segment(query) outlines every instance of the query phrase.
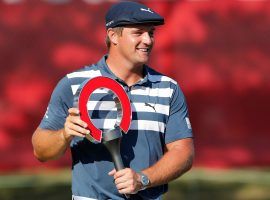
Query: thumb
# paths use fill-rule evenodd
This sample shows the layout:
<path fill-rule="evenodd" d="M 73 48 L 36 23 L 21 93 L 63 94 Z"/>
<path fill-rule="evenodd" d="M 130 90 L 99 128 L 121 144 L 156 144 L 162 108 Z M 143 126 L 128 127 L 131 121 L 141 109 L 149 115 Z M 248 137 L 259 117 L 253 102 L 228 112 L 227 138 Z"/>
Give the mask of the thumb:
<path fill-rule="evenodd" d="M 108 173 L 108 175 L 113 176 L 114 176 L 114 175 L 116 172 L 116 170 L 114 169 Z"/>

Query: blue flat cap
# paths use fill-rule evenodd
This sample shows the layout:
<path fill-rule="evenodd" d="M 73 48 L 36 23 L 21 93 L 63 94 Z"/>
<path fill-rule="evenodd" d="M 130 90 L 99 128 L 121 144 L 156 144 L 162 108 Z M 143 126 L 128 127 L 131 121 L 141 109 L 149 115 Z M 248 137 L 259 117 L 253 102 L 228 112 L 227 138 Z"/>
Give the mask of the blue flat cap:
<path fill-rule="evenodd" d="M 163 25 L 164 23 L 164 18 L 157 13 L 152 10 L 144 5 L 136 2 L 121 2 L 112 6 L 108 11 L 106 15 L 106 29 L 110 28 L 127 25 L 138 24 L 144 24 Z"/>

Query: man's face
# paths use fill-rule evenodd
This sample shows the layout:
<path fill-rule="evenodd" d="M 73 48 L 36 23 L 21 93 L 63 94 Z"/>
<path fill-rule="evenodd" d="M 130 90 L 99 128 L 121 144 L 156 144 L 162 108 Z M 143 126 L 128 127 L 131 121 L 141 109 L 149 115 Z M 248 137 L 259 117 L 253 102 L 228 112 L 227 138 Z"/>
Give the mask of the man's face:
<path fill-rule="evenodd" d="M 130 62 L 134 65 L 140 65 L 144 64 L 148 62 L 150 53 L 152 49 L 154 42 L 154 33 L 155 29 L 154 26 L 150 25 L 134 25 L 130 26 L 127 26 L 123 28 L 122 35 L 119 35 L 118 40 L 118 46 L 117 48 L 119 52 L 126 60 Z"/>

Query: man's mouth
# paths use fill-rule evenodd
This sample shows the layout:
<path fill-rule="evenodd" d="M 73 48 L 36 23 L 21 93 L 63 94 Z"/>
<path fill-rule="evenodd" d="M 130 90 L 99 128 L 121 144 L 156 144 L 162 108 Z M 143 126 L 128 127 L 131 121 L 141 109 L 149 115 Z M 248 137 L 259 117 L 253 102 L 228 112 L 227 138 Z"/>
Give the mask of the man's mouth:
<path fill-rule="evenodd" d="M 144 52 L 150 52 L 150 48 L 137 48 L 137 50 Z"/>

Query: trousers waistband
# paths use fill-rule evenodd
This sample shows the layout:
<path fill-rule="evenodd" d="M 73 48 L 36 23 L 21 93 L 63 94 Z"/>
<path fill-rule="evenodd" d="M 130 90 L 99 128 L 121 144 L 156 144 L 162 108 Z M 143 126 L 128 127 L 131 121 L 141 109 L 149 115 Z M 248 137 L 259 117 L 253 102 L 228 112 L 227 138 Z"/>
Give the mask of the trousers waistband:
<path fill-rule="evenodd" d="M 79 196 L 72 195 L 72 200 L 97 200 L 99 199 L 90 198 Z M 137 195 L 130 195 L 129 199 L 132 200 L 143 200 L 143 198 Z"/>
<path fill-rule="evenodd" d="M 72 195 L 72 200 L 98 200 L 96 199 L 90 198 L 78 196 Z"/>

